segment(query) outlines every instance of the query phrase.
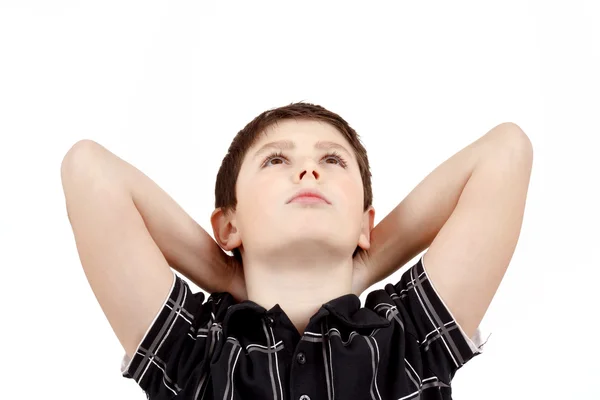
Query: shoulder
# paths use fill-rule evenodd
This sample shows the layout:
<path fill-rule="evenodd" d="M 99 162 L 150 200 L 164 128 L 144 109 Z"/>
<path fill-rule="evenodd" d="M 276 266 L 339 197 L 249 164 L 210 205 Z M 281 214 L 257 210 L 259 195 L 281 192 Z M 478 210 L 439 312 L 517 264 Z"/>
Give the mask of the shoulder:
<path fill-rule="evenodd" d="M 228 293 L 213 293 L 207 298 L 203 291 L 193 292 L 185 279 L 174 273 L 175 279 L 169 293 L 131 358 L 124 354 L 121 364 L 122 377 L 134 379 L 145 392 L 154 395 L 178 393 L 196 368 L 201 368 L 209 354 L 206 353 L 207 341 L 212 340 L 211 329 L 220 329 L 215 322 L 217 315 L 223 315 L 224 299 L 228 297 Z M 181 353 L 187 355 L 184 363 L 180 357 Z"/>
<path fill-rule="evenodd" d="M 442 381 L 446 381 L 448 376 L 452 376 L 460 367 L 474 357 L 482 353 L 483 344 L 481 332 L 479 328 L 473 337 L 468 337 L 462 328 L 457 322 L 437 291 L 424 268 L 421 257 L 418 261 L 405 271 L 396 282 L 387 283 L 383 289 L 377 289 L 368 293 L 365 308 L 369 308 L 393 323 L 387 329 L 395 333 L 385 336 L 391 340 L 402 340 L 401 344 L 407 351 L 412 347 L 415 354 L 419 355 L 422 363 L 427 365 Z"/>

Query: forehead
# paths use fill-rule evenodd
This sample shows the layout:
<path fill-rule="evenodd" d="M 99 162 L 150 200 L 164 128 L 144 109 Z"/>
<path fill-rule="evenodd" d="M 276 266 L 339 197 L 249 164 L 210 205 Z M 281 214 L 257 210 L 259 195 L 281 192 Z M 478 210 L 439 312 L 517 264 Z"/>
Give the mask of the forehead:
<path fill-rule="evenodd" d="M 317 120 L 285 119 L 277 122 L 269 126 L 257 136 L 256 140 L 247 153 L 252 154 L 266 144 L 270 142 L 283 140 L 295 142 L 296 147 L 307 146 L 313 146 L 316 142 L 325 141 L 336 143 L 344 147 L 350 155 L 354 155 L 352 149 L 349 143 L 342 133 L 337 130 L 334 126 L 324 121 Z"/>
<path fill-rule="evenodd" d="M 261 139 L 274 134 L 283 135 L 301 135 L 306 136 L 306 134 L 322 134 L 342 137 L 341 133 L 332 125 L 324 121 L 319 120 L 299 119 L 283 119 L 276 122 L 267 127 L 261 135 Z"/>

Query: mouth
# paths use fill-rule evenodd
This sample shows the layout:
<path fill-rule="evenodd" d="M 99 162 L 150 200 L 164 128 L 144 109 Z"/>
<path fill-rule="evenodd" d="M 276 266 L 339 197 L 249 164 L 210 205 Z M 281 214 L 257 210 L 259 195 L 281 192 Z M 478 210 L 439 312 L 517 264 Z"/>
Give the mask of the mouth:
<path fill-rule="evenodd" d="M 318 197 L 306 196 L 301 196 L 294 198 L 290 203 L 311 204 L 328 204 L 325 200 Z"/>
<path fill-rule="evenodd" d="M 288 202 L 289 203 L 314 204 L 331 204 L 327 198 L 319 192 L 315 190 L 301 190 L 294 195 Z"/>

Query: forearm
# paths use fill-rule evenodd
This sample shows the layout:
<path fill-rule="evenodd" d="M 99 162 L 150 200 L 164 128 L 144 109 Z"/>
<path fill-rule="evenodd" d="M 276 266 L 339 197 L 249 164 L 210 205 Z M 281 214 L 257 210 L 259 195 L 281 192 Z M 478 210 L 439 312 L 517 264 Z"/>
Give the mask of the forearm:
<path fill-rule="evenodd" d="M 148 177 L 136 168 L 97 143 L 87 140 L 78 150 L 80 154 L 71 158 L 70 163 L 79 163 L 81 168 L 86 170 L 87 179 L 102 179 L 128 193 L 131 197 L 151 236 L 170 266 L 209 293 L 226 290 L 228 269 L 227 256 L 205 230 L 189 216 L 170 196 Z M 77 166 L 69 167 L 76 170 Z"/>
<path fill-rule="evenodd" d="M 505 132 L 511 127 L 506 124 L 500 124 L 443 162 L 421 181 L 392 212 L 373 229 L 371 239 L 371 248 L 368 252 L 369 264 L 369 285 L 383 280 L 430 246 L 438 233 L 450 217 L 458 202 L 461 194 L 477 165 L 484 160 L 489 152 L 494 152 L 507 143 Z"/>

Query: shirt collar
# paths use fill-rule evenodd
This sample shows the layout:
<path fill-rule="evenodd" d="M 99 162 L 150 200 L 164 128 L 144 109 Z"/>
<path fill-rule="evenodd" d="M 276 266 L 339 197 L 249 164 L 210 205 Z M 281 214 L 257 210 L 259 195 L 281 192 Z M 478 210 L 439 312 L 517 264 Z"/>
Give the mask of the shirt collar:
<path fill-rule="evenodd" d="M 388 327 L 392 323 L 369 308 L 361 307 L 361 303 L 359 297 L 354 294 L 346 294 L 324 303 L 316 313 L 310 318 L 310 323 L 317 322 L 325 316 L 330 316 L 349 328 L 354 329 L 366 328 L 370 329 Z M 246 300 L 242 302 L 238 303 L 230 293 L 223 292 L 221 300 L 224 307 L 219 307 L 225 314 L 222 324 L 227 325 L 229 321 L 234 315 L 243 311 L 248 312 L 260 317 L 266 317 L 284 312 L 279 304 L 275 304 L 271 309 L 267 310 L 260 305 L 250 300 Z"/>

